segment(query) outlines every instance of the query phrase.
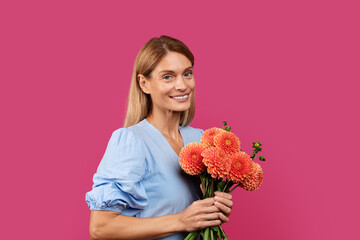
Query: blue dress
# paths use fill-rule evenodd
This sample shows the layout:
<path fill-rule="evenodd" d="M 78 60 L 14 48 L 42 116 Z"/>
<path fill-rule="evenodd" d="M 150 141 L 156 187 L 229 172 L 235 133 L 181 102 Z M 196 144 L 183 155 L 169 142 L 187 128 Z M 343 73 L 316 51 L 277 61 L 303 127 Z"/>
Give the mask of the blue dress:
<path fill-rule="evenodd" d="M 106 210 L 119 212 L 123 215 L 146 218 L 178 213 L 182 211 L 186 208 L 194 201 L 198 199 L 200 181 L 198 176 L 190 176 L 184 173 L 179 164 L 177 154 L 172 148 L 164 136 L 152 125 L 145 119 L 137 124 L 127 128 L 121 128 L 114 131 L 110 139 L 104 155 L 93 178 L 94 183 L 91 191 L 86 194 L 86 201 L 91 210 Z M 197 128 L 193 128 L 189 126 L 183 127 L 179 126 L 179 130 L 183 139 L 184 146 L 191 142 L 200 142 L 201 135 L 204 130 Z M 183 240 L 187 233 L 178 233 L 161 239 L 172 240 Z"/>

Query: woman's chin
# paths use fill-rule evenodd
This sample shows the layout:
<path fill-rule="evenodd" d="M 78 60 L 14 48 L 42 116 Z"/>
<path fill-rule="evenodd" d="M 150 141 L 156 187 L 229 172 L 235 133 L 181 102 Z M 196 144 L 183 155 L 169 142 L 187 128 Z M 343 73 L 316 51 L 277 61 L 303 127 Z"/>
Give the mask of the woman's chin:
<path fill-rule="evenodd" d="M 186 106 L 188 105 L 184 106 L 178 106 L 173 108 L 173 111 L 179 112 L 183 112 L 191 108 L 189 107 L 191 106 Z"/>
<path fill-rule="evenodd" d="M 180 112 L 178 113 L 184 112 L 190 108 L 172 108 L 174 109 L 169 109 L 174 112 Z"/>

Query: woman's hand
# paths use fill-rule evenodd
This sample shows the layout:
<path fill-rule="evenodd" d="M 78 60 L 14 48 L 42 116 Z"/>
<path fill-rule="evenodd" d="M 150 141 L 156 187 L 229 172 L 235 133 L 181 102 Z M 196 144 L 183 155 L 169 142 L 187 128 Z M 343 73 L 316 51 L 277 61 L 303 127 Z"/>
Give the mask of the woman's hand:
<path fill-rule="evenodd" d="M 229 219 L 227 218 L 230 216 L 233 204 L 232 199 L 232 194 L 223 192 L 217 191 L 214 193 L 215 195 L 214 199 L 215 201 L 214 205 L 218 207 L 222 212 L 224 215 L 225 216 L 221 219 L 222 221 L 222 223 L 227 222 L 228 222 Z M 200 187 L 203 194 L 204 194 L 204 190 L 202 184 L 200 184 Z"/>
<path fill-rule="evenodd" d="M 228 222 L 229 219 L 228 218 L 230 216 L 233 204 L 232 198 L 232 194 L 223 192 L 217 191 L 216 190 L 214 199 L 215 201 L 214 205 L 219 208 L 226 217 L 226 218 L 222 219 L 222 222 Z"/>
<path fill-rule="evenodd" d="M 199 230 L 207 227 L 216 226 L 221 224 L 223 220 L 228 218 L 222 213 L 218 207 L 214 205 L 215 201 L 214 198 L 205 198 L 207 199 L 199 200 L 194 202 L 187 208 L 178 214 L 178 219 L 180 223 L 182 231 L 190 232 Z"/>

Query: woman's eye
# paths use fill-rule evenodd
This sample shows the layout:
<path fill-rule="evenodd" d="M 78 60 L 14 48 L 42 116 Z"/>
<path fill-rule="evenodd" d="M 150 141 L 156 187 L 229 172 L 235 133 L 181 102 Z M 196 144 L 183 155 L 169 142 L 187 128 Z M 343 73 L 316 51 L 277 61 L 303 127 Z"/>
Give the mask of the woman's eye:
<path fill-rule="evenodd" d="M 171 78 L 171 76 L 169 75 L 165 75 L 163 78 L 163 79 L 168 80 L 172 79 Z"/>
<path fill-rule="evenodd" d="M 192 76 L 192 72 L 187 72 L 189 73 L 185 73 L 185 77 L 191 77 Z"/>

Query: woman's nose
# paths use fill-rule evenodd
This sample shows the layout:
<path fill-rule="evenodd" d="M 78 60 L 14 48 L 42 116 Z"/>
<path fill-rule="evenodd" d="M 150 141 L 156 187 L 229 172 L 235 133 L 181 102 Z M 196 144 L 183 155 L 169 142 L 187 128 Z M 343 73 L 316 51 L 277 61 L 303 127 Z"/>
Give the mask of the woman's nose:
<path fill-rule="evenodd" d="M 179 76 L 181 77 L 177 77 L 175 84 L 175 88 L 178 90 L 185 90 L 187 87 L 187 85 L 184 79 L 182 78 L 184 77 Z"/>

